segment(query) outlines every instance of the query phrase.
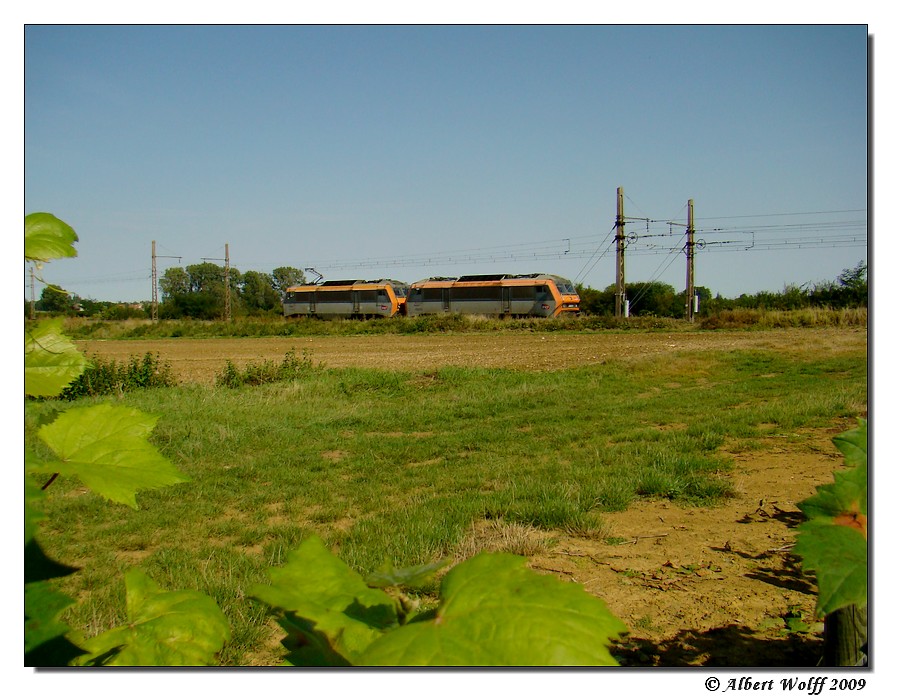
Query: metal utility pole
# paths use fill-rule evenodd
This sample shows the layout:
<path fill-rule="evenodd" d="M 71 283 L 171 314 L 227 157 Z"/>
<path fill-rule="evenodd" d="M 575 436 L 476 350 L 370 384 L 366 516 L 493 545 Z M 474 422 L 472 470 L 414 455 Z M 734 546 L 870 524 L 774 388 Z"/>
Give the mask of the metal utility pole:
<path fill-rule="evenodd" d="M 152 262 L 152 272 L 151 270 L 152 283 L 151 321 L 156 322 L 158 319 L 158 289 L 157 266 L 156 241 L 154 239 L 151 246 Z M 181 257 L 171 256 L 161 256 L 168 258 L 181 260 Z"/>
<path fill-rule="evenodd" d="M 224 260 L 221 258 L 200 258 L 206 261 L 224 261 L 224 282 L 225 286 L 224 307 L 224 317 L 226 322 L 231 322 L 231 300 L 230 275 L 229 244 L 225 243 L 225 255 Z"/>
<path fill-rule="evenodd" d="M 229 249 L 228 242 L 225 245 L 225 267 L 224 271 L 225 289 L 225 318 L 226 322 L 231 322 L 231 301 L 230 278 Z"/>
<path fill-rule="evenodd" d="M 625 225 L 623 199 L 623 190 L 620 186 L 617 190 L 617 211 L 615 223 L 616 231 L 616 283 L 615 306 L 615 318 L 621 318 L 626 313 L 627 305 L 625 287 Z"/>
<path fill-rule="evenodd" d="M 694 265 L 695 248 L 694 233 L 694 222 L 693 201 L 691 198 L 688 202 L 688 219 L 686 235 L 687 239 L 685 249 L 687 261 L 686 284 L 685 319 L 690 322 L 694 322 L 695 302 Z"/>
<path fill-rule="evenodd" d="M 152 262 L 151 276 L 152 278 L 152 290 L 151 313 L 151 318 L 152 322 L 156 322 L 158 319 L 158 291 L 157 276 L 156 253 L 156 242 L 154 239 L 151 246 Z"/>

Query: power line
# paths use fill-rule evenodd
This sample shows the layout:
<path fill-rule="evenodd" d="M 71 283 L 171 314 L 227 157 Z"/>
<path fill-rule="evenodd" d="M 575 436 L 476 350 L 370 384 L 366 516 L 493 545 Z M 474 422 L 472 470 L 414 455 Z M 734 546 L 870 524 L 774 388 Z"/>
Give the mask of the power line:
<path fill-rule="evenodd" d="M 588 270 L 588 265 L 590 264 L 591 258 L 584 264 L 581 270 L 573 281 L 577 284 L 590 273 L 599 261 L 599 260 L 603 258 L 608 251 L 612 241 L 610 237 L 615 229 L 615 226 L 612 226 L 605 237 L 598 246 L 594 254 L 597 255 L 602 247 L 606 244 L 606 249 L 596 257 L 596 259 Z"/>
<path fill-rule="evenodd" d="M 710 253 L 867 247 L 868 243 L 868 220 L 847 215 L 866 213 L 864 208 L 697 217 L 707 226 L 695 230 L 697 237 L 696 250 L 702 254 Z M 370 258 L 319 260 L 305 260 L 302 264 L 332 271 L 389 267 L 461 266 L 478 264 L 537 263 L 556 260 L 585 260 L 573 281 L 580 283 L 610 254 L 614 225 L 599 242 L 597 233 L 548 238 L 542 240 Z M 663 218 L 622 216 L 630 231 L 626 235 L 628 256 L 661 255 L 666 256 L 654 272 L 653 282 L 668 269 L 685 245 L 669 243 L 684 238 L 684 224 Z M 148 280 L 152 273 L 145 269 L 140 269 L 54 283 L 63 287 L 79 287 Z M 796 221 L 800 216 L 841 217 L 832 220 Z M 727 223 L 759 218 L 760 224 Z M 273 268 L 286 264 L 282 259 L 272 264 Z M 779 217 L 794 220 L 770 221 Z M 718 220 L 726 225 L 709 225 Z"/>
<path fill-rule="evenodd" d="M 697 217 L 697 220 L 716 220 L 727 219 L 750 218 L 760 218 L 782 216 L 820 215 L 842 213 L 857 213 L 866 212 L 868 209 L 844 209 L 840 210 L 830 210 L 822 211 L 800 212 L 772 213 L 762 214 L 749 214 L 711 217 Z"/>

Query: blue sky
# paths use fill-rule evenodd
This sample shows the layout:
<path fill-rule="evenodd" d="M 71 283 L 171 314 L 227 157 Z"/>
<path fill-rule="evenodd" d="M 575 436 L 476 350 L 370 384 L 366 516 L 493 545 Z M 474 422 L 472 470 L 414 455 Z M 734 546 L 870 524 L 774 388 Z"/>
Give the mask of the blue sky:
<path fill-rule="evenodd" d="M 493 272 L 554 272 L 598 289 L 615 283 L 612 231 L 618 186 L 623 188 L 631 242 L 626 253 L 627 282 L 663 281 L 682 291 L 685 278 L 684 236 L 688 199 L 693 199 L 697 234 L 696 283 L 728 297 L 831 279 L 867 256 L 867 30 L 865 26 L 596 26 L 543 26 L 252 26 L 30 26 L 25 31 L 25 212 L 48 211 L 70 223 L 80 235 L 78 259 L 52 262 L 44 271 L 46 278 L 87 299 L 134 301 L 151 299 L 151 241 L 156 240 L 159 270 L 224 258 L 226 242 L 233 268 L 268 272 L 278 266 L 313 267 L 327 278 L 396 278 L 410 282 L 427 276 Z"/>

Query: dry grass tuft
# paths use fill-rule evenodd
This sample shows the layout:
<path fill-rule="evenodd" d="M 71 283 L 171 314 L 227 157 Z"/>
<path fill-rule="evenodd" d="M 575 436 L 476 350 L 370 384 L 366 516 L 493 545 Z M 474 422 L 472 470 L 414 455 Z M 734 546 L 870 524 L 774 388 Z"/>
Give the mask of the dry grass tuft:
<path fill-rule="evenodd" d="M 468 532 L 452 553 L 457 560 L 464 560 L 482 552 L 500 552 L 526 556 L 533 556 L 547 552 L 552 543 L 553 536 L 533 526 L 512 522 L 506 522 L 501 519 L 475 521 Z"/>

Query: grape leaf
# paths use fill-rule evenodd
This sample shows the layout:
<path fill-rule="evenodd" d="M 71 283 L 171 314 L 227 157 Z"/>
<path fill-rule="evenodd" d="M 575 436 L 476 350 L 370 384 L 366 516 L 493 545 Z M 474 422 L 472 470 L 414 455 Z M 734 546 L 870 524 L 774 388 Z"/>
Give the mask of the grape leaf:
<path fill-rule="evenodd" d="M 844 518 L 858 519 L 867 517 L 867 503 L 868 499 L 867 482 L 867 472 L 865 467 L 859 467 L 846 471 L 834 472 L 834 483 L 822 486 L 817 486 L 815 495 L 799 503 L 798 507 L 808 519 L 825 518 L 837 521 Z"/>
<path fill-rule="evenodd" d="M 250 591 L 255 598 L 287 613 L 280 623 L 290 635 L 283 643 L 291 652 L 289 662 L 300 665 L 350 665 L 383 631 L 397 624 L 397 613 L 394 600 L 382 590 L 368 588 L 363 578 L 327 549 L 320 538 L 313 536 L 304 541 L 297 550 L 290 553 L 283 567 L 270 569 L 271 586 L 257 585 Z"/>
<path fill-rule="evenodd" d="M 861 419 L 859 427 L 837 436 L 833 441 L 844 454 L 846 463 L 854 467 L 848 470 L 834 472 L 834 483 L 817 487 L 817 493 L 797 505 L 808 520 L 800 525 L 794 553 L 800 557 L 803 569 L 815 572 L 819 589 L 817 614 L 826 615 L 849 605 L 863 606 L 867 604 L 868 556 L 867 422 Z"/>
<path fill-rule="evenodd" d="M 452 569 L 442 581 L 442 601 L 436 615 L 431 620 L 414 622 L 385 634 L 371 644 L 358 663 L 364 665 L 513 666 L 617 665 L 608 649 L 609 641 L 627 630 L 623 623 L 610 613 L 603 601 L 590 595 L 579 585 L 536 573 L 526 567 L 524 558 L 510 554 L 482 553 Z"/>
<path fill-rule="evenodd" d="M 78 256 L 73 244 L 78 241 L 78 237 L 73 228 L 51 214 L 47 213 L 30 213 L 25 218 L 25 259 L 31 261 L 40 261 L 44 262 L 57 258 L 73 257 Z"/>
<path fill-rule="evenodd" d="M 387 564 L 370 574 L 365 579 L 366 584 L 371 587 L 380 588 L 405 586 L 410 587 L 421 586 L 431 579 L 435 573 L 450 564 L 450 560 L 440 560 L 431 563 L 399 569 Z"/>
<path fill-rule="evenodd" d="M 867 585 L 868 579 L 866 539 L 850 527 L 836 525 L 825 518 L 817 518 L 802 524 L 793 552 L 802 558 L 803 569 L 815 571 L 819 590 L 816 613 L 823 616 L 849 605 L 865 606 L 867 602 Z"/>
<path fill-rule="evenodd" d="M 59 460 L 47 463 L 45 468 L 62 474 L 75 476 L 94 491 L 110 500 L 137 508 L 135 495 L 138 490 L 155 488 L 190 480 L 146 440 L 159 418 L 128 407 L 102 404 L 69 409 L 49 425 L 44 425 L 39 431 L 39 436 L 55 453 Z"/>
<path fill-rule="evenodd" d="M 214 664 L 215 656 L 230 638 L 230 628 L 227 619 L 210 596 L 193 590 L 163 591 L 140 569 L 131 569 L 125 573 L 127 617 L 127 624 L 81 642 L 88 653 L 77 660 L 79 665 L 142 666 L 197 666 Z"/>
<path fill-rule="evenodd" d="M 833 442 L 844 455 L 846 465 L 850 467 L 867 467 L 867 420 L 860 418 L 858 427 L 843 433 L 834 437 Z"/>
<path fill-rule="evenodd" d="M 42 321 L 37 327 L 30 330 L 26 329 L 25 338 L 25 395 L 37 397 L 49 397 L 56 396 L 85 370 L 89 363 L 70 340 L 61 333 L 62 324 L 59 319 Z"/>

